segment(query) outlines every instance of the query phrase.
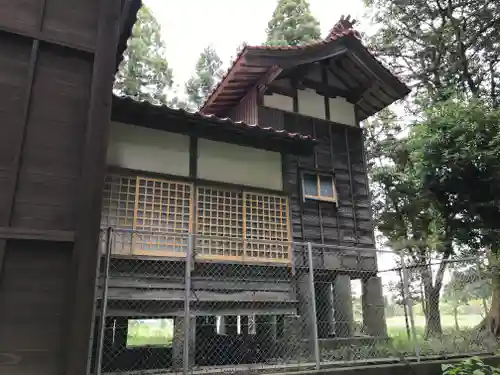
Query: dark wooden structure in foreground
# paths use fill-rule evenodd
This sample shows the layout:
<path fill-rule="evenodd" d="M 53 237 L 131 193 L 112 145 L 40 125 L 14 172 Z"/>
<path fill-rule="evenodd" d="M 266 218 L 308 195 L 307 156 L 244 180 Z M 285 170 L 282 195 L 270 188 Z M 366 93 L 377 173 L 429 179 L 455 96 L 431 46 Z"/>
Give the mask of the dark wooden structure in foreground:
<path fill-rule="evenodd" d="M 34 0 L 20 1 L 1 0 L 0 5 L 0 298 L 0 373 L 13 375 L 38 374 L 61 374 L 84 375 L 87 368 L 93 309 L 96 261 L 103 178 L 111 105 L 111 90 L 116 64 L 116 51 L 124 48 L 140 1 L 114 0 Z"/>

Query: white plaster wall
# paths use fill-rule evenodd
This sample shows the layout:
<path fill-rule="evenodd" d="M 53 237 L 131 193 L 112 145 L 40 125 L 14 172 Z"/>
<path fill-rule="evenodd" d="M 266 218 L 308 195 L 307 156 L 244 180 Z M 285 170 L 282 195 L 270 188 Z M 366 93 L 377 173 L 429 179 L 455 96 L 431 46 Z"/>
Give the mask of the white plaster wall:
<path fill-rule="evenodd" d="M 345 98 L 339 97 L 334 98 L 329 98 L 330 116 L 331 121 L 348 125 L 357 126 L 355 119 L 355 111 L 354 104 L 350 103 Z"/>
<path fill-rule="evenodd" d="M 324 97 L 317 94 L 314 90 L 307 89 L 305 90 L 298 90 L 298 112 L 301 114 L 321 119 L 325 119 L 325 104 Z"/>
<path fill-rule="evenodd" d="M 189 176 L 189 138 L 188 136 L 152 129 L 122 123 L 112 122 L 111 127 L 110 139 L 107 154 L 107 161 L 108 165 L 122 167 L 137 170 L 154 172 L 174 175 L 185 176 Z"/>
<path fill-rule="evenodd" d="M 246 147 L 203 139 L 199 139 L 198 144 L 198 178 L 215 181 L 245 185 L 255 187 L 266 188 L 278 190 L 282 190 L 282 170 L 281 157 L 280 153 Z"/>
<path fill-rule="evenodd" d="M 285 111 L 293 112 L 293 98 L 286 96 L 278 94 L 274 94 L 270 95 L 264 95 L 264 106 L 265 106 L 278 109 Z"/>

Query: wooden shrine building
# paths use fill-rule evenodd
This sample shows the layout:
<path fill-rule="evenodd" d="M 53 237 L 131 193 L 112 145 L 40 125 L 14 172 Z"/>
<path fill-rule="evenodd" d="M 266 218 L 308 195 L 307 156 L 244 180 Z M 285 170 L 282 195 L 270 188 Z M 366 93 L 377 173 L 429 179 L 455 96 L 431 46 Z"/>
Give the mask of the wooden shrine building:
<path fill-rule="evenodd" d="M 10 374 L 82 374 L 95 369 L 90 358 L 96 354 L 94 337 L 97 267 L 102 254 L 102 229 L 114 228 L 108 293 L 103 368 L 107 371 L 128 370 L 132 361 L 140 369 L 178 367 L 183 353 L 178 335 L 183 325 L 183 272 L 189 238 L 194 238 L 190 330 L 193 366 L 255 361 L 252 344 L 270 346 L 293 335 L 307 341 L 311 326 L 305 317 L 311 313 L 304 301 L 307 295 L 304 246 L 292 244 L 310 242 L 319 245 L 313 260 L 317 284 L 319 333 L 324 340 L 351 336 L 350 279 L 359 278 L 364 282 L 366 332 L 373 336 L 385 336 L 380 279 L 376 277 L 377 271 L 373 226 L 360 122 L 408 94 L 408 89 L 365 49 L 348 20 L 338 22 L 324 41 L 298 47 L 245 47 L 197 114 L 112 96 L 113 75 L 121 58 L 141 4 L 139 0 L 27 0 L 22 3 L 0 0 L 0 170 L 0 372 L 6 368 Z M 131 348 L 127 343 L 128 321 L 153 317 L 174 319 L 174 339 L 172 348 Z M 216 353 L 228 352 L 235 342 L 248 346 L 249 359 L 222 357 Z"/>

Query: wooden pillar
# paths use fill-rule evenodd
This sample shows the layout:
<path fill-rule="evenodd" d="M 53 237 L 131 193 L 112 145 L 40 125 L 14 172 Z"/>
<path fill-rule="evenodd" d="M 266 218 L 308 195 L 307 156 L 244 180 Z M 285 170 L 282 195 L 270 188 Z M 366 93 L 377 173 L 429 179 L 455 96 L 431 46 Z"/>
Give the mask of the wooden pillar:
<path fill-rule="evenodd" d="M 249 334 L 249 316 L 247 315 L 244 315 L 240 316 L 240 332 L 242 336 L 247 337 Z"/>
<path fill-rule="evenodd" d="M 256 318 L 256 333 L 257 337 L 260 341 L 268 343 L 276 340 L 277 336 L 277 324 L 276 315 L 258 315 Z"/>
<path fill-rule="evenodd" d="M 333 314 L 333 303 L 332 284 L 328 282 L 319 282 L 315 284 L 317 317 L 318 333 L 318 338 L 326 338 L 330 336 L 333 332 L 334 317 Z"/>
<path fill-rule="evenodd" d="M 237 316 L 225 316 L 224 319 L 224 331 L 226 335 L 235 336 L 237 335 L 238 327 L 238 323 Z"/>
<path fill-rule="evenodd" d="M 373 277 L 362 281 L 362 295 L 363 321 L 364 329 L 366 334 L 374 336 L 380 336 L 384 337 L 387 336 L 387 327 L 385 317 L 385 308 L 382 284 L 381 277 Z"/>
<path fill-rule="evenodd" d="M 352 298 L 350 278 L 349 275 L 337 275 L 334 282 L 334 307 L 335 329 L 335 335 L 338 337 L 351 337 L 353 334 L 353 313 Z"/>

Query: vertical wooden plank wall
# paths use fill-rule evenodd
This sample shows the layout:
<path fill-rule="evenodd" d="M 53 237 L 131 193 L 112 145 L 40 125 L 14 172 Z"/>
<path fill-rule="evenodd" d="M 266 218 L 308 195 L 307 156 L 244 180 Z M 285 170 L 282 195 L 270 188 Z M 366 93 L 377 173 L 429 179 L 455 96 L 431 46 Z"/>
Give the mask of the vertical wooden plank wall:
<path fill-rule="evenodd" d="M 370 248 L 374 246 L 373 233 L 373 224 L 371 216 L 365 165 L 363 158 L 363 144 L 362 129 L 355 127 L 334 123 L 328 121 L 261 107 L 258 115 L 265 124 L 284 124 L 287 131 L 313 135 L 318 141 L 313 155 L 305 157 L 286 155 L 284 161 L 283 166 L 285 185 L 291 197 L 292 231 L 294 239 L 298 241 L 309 241 L 334 245 L 365 247 Z M 338 207 L 329 202 L 321 202 L 308 200 L 304 202 L 301 196 L 300 170 L 315 170 L 334 173 L 338 196 Z"/>
<path fill-rule="evenodd" d="M 28 0 L 22 1 L 0 0 L 0 372 L 11 375 L 40 374 L 61 374 L 84 375 L 86 371 L 91 324 L 101 195 L 110 112 L 111 89 L 115 65 L 115 57 L 121 0 Z"/>

